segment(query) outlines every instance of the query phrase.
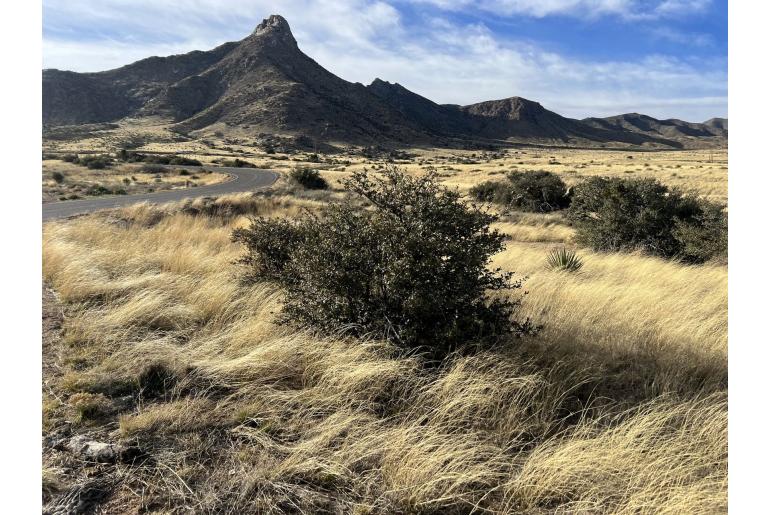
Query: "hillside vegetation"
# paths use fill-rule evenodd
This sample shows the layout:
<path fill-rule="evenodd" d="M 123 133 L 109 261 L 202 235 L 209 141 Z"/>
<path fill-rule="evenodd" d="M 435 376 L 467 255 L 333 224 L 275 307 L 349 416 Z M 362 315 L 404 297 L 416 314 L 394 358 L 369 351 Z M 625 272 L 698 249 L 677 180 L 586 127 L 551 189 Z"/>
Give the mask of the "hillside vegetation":
<path fill-rule="evenodd" d="M 231 239 L 234 229 L 249 227 L 248 214 L 275 219 L 304 219 L 344 193 L 321 190 L 315 192 L 248 194 L 160 207 L 141 205 L 44 226 L 43 275 L 63 306 L 63 328 L 52 358 L 61 366 L 44 388 L 44 431 L 55 440 L 78 435 L 136 446 L 145 458 L 117 464 L 82 463 L 55 445 L 44 450 L 44 489 L 54 505 L 65 494 L 90 485 L 108 512 L 367 513 L 675 513 L 710 514 L 727 512 L 727 266 L 717 264 L 689 265 L 637 253 L 598 253 L 574 246 L 574 230 L 559 213 L 506 213 L 492 226 L 506 235 L 505 247 L 490 264 L 523 278 L 524 299 L 517 313 L 543 326 L 538 334 L 478 348 L 460 347 L 438 364 L 381 339 L 351 337 L 349 332 L 322 333 L 278 323 L 284 294 L 272 282 L 244 282 L 243 246 Z M 550 268 L 546 258 L 550 249 L 575 247 L 584 264 L 575 274 Z M 477 183 L 475 177 L 456 177 L 453 182 Z"/>

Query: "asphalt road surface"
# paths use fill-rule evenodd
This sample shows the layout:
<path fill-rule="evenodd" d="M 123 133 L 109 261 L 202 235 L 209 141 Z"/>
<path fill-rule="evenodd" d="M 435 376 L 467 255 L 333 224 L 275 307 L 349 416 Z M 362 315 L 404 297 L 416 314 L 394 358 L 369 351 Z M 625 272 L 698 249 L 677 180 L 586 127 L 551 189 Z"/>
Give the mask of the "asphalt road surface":
<path fill-rule="evenodd" d="M 140 202 L 163 203 L 204 196 L 216 196 L 247 191 L 251 191 L 271 185 L 280 176 L 275 172 L 260 169 L 204 166 L 164 166 L 169 169 L 184 168 L 189 170 L 204 169 L 231 175 L 230 180 L 213 185 L 140 194 L 89 198 L 78 200 L 52 202 L 42 204 L 42 220 L 44 221 L 128 205 Z"/>

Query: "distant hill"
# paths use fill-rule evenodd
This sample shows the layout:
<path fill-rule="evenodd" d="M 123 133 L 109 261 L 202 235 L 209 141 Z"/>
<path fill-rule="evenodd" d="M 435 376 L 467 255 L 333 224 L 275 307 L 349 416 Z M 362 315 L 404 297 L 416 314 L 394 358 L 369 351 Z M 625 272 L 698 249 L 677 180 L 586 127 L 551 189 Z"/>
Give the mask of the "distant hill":
<path fill-rule="evenodd" d="M 275 14 L 259 24 L 251 35 L 238 42 L 225 43 L 214 49 L 166 57 L 151 57 L 114 70 L 95 73 L 79 73 L 49 69 L 43 71 L 43 127 L 52 127 L 118 121 L 125 118 L 158 117 L 180 132 L 205 131 L 214 124 L 246 127 L 255 132 L 309 136 L 321 140 L 352 143 L 449 144 L 458 140 L 509 141 L 549 144 L 607 146 L 639 146 L 655 148 L 679 148 L 726 144 L 728 121 L 718 118 L 699 124 L 634 115 L 576 120 L 561 116 L 532 101 L 518 97 L 489 101 L 465 106 L 437 104 L 399 85 L 376 79 L 369 86 L 345 81 L 323 68 L 300 50 L 285 19 Z"/>
<path fill-rule="evenodd" d="M 605 118 L 587 118 L 581 121 L 587 125 L 605 130 L 626 131 L 649 136 L 658 137 L 678 142 L 687 147 L 695 146 L 722 145 L 726 144 L 728 135 L 727 126 L 727 119 L 721 118 L 713 118 L 703 123 L 693 123 L 675 119 L 659 120 L 639 113 L 629 113 Z"/>

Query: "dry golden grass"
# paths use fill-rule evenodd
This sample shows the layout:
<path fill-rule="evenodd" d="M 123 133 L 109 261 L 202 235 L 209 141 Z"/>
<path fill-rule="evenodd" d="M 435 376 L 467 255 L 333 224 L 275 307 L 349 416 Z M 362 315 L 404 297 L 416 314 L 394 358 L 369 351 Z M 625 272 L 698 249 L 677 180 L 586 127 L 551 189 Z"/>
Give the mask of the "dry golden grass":
<path fill-rule="evenodd" d="M 443 174 L 447 184 L 465 191 L 482 181 L 501 178 L 501 174 L 510 171 L 545 170 L 555 172 L 571 185 L 588 176 L 653 177 L 668 185 L 686 189 L 719 202 L 727 203 L 727 149 L 706 149 L 679 151 L 646 151 L 640 152 L 618 149 L 582 149 L 522 147 L 505 149 L 498 152 L 467 150 L 424 148 L 407 148 L 410 159 L 395 159 L 396 163 L 414 174 L 433 167 Z M 241 157 L 262 168 L 290 168 L 297 165 L 313 166 L 323 171 L 323 175 L 334 187 L 351 172 L 365 169 L 374 171 L 394 161 L 385 156 L 365 159 L 359 151 L 321 156 L 321 163 L 309 161 L 310 151 L 270 155 L 265 153 L 254 136 L 254 130 L 214 125 L 206 134 L 196 134 L 194 139 L 181 141 L 168 127 L 168 120 L 148 119 L 121 122 L 113 129 L 96 132 L 89 138 L 66 141 L 44 140 L 44 151 L 67 151 L 116 152 L 125 146 L 125 141 L 135 139 L 144 143 L 135 150 L 171 153 L 184 153 L 207 162 L 216 157 Z"/>
<path fill-rule="evenodd" d="M 545 267 L 546 251 L 555 245 L 571 245 L 572 232 L 557 215 L 510 215 L 499 226 L 511 239 L 494 264 L 527 276 L 524 311 L 545 327 L 541 335 L 497 348 L 457 354 L 438 367 L 425 367 L 417 356 L 402 356 L 388 343 L 322 336 L 274 323 L 281 296 L 268 285 L 242 286 L 235 262 L 242 250 L 230 241 L 230 231 L 244 223 L 243 213 L 293 217 L 320 205 L 321 199 L 240 195 L 219 200 L 220 208 L 197 216 L 146 205 L 44 226 L 44 277 L 67 305 L 63 358 L 71 366 L 59 385 L 62 391 L 136 396 L 136 406 L 118 417 L 121 437 L 136 440 L 153 458 L 153 464 L 121 469 L 121 481 L 133 502 L 162 511 L 264 513 L 677 513 L 708 514 L 726 512 L 727 451 L 726 267 L 692 267 L 638 255 L 598 254 L 578 249 L 586 264 L 579 274 L 552 272 Z M 165 387 L 159 390 L 149 371 L 163 370 Z"/>
<path fill-rule="evenodd" d="M 143 170 L 141 164 L 120 164 L 100 170 L 93 170 L 86 167 L 58 160 L 44 160 L 42 167 L 42 190 L 44 202 L 78 198 L 92 196 L 88 189 L 101 186 L 111 192 L 118 191 L 133 194 L 172 189 L 197 187 L 215 184 L 229 179 L 229 175 L 218 172 L 190 170 L 188 175 L 181 175 L 176 171 L 165 173 L 148 172 Z M 62 173 L 65 178 L 63 183 L 59 184 L 51 177 L 54 172 Z"/>

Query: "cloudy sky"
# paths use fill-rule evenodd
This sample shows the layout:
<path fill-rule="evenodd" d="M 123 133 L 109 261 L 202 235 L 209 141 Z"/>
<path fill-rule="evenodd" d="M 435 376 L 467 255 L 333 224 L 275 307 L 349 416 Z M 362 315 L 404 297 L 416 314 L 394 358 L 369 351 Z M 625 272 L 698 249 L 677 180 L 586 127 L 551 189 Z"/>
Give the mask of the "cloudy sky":
<path fill-rule="evenodd" d="M 658 117 L 702 121 L 715 116 L 727 116 L 727 0 L 334 0 L 43 0 L 43 67 L 82 71 L 98 71 L 117 67 L 151 55 L 167 55 L 206 49 L 247 36 L 261 20 L 271 14 L 282 14 L 288 21 L 301 49 L 328 69 L 346 80 L 368 84 L 376 77 L 398 83 L 437 102 L 464 104 L 516 95 L 532 99 L 561 114 L 572 117 L 603 116 L 636 111 Z"/>

